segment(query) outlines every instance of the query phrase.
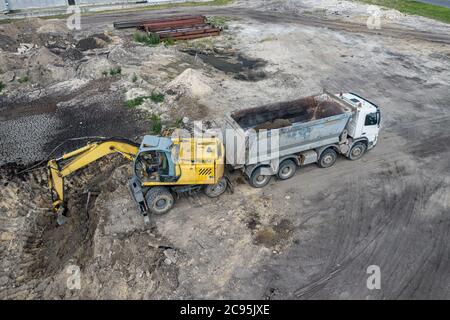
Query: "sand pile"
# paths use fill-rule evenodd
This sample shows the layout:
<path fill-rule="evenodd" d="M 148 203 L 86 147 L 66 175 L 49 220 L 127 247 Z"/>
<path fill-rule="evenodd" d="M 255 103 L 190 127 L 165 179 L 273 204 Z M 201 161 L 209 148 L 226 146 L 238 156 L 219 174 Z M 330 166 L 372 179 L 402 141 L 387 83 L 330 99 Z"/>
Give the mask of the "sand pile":
<path fill-rule="evenodd" d="M 180 74 L 180 75 L 167 85 L 167 90 L 172 90 L 176 92 L 184 94 L 195 97 L 202 97 L 212 92 L 212 88 L 206 83 L 206 79 L 204 75 L 199 71 L 188 68 Z"/>
<path fill-rule="evenodd" d="M 56 34 L 60 33 L 69 32 L 67 25 L 65 20 L 52 19 L 50 20 L 43 21 L 41 20 L 40 24 L 42 25 L 35 31 L 38 33 L 51 33 Z"/>

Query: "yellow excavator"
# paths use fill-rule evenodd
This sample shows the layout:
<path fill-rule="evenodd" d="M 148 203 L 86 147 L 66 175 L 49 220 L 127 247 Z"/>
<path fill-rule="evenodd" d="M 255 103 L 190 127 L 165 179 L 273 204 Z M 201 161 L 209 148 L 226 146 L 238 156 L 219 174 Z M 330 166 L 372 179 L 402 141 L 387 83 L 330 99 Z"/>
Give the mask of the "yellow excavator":
<path fill-rule="evenodd" d="M 74 151 L 68 153 L 59 158 L 50 160 L 47 165 L 49 177 L 48 181 L 52 199 L 54 212 L 58 215 L 57 223 L 62 224 L 66 219 L 65 214 L 67 209 L 64 191 L 64 179 L 73 173 L 107 155 L 117 153 L 133 163 L 134 174 L 129 183 L 130 190 L 133 198 L 137 202 L 146 222 L 149 221 L 148 213 L 159 215 L 166 213 L 174 206 L 174 193 L 182 193 L 203 189 L 207 196 L 214 198 L 219 196 L 225 192 L 228 186 L 228 181 L 224 176 L 225 156 L 223 143 L 217 138 L 169 138 L 147 135 L 140 145 L 129 140 L 117 138 L 105 139 L 100 139 Z"/>

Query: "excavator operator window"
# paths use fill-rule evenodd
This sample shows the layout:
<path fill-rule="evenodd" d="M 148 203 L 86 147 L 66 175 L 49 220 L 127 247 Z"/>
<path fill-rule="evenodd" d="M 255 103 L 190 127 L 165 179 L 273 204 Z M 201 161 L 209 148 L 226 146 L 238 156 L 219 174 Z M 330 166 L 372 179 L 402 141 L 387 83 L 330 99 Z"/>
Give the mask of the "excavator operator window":
<path fill-rule="evenodd" d="M 161 181 L 161 176 L 165 176 L 169 175 L 169 167 L 166 154 L 163 152 L 153 151 L 141 154 L 137 163 L 137 171 L 138 175 L 142 180 L 147 181 Z"/>

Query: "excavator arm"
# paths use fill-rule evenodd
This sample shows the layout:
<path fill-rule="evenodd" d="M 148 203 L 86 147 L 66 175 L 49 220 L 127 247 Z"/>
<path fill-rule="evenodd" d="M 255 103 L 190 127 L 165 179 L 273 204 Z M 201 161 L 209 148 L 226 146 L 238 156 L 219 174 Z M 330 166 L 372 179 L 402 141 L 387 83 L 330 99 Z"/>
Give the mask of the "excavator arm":
<path fill-rule="evenodd" d="M 123 139 L 106 139 L 90 143 L 83 147 L 74 151 L 68 153 L 57 159 L 50 160 L 47 165 L 48 171 L 48 183 L 51 194 L 53 207 L 53 211 L 58 214 L 58 217 L 61 217 L 65 210 L 64 185 L 64 178 L 78 170 L 88 165 L 109 154 L 118 153 L 128 160 L 133 161 L 137 155 L 139 150 L 139 145 L 131 141 Z"/>

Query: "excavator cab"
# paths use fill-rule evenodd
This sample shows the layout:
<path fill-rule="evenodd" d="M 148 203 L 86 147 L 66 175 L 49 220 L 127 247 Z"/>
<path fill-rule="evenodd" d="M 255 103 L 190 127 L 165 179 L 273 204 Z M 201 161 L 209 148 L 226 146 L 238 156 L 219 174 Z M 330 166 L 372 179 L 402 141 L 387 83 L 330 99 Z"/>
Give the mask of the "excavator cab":
<path fill-rule="evenodd" d="M 137 176 L 141 182 L 164 182 L 173 181 L 174 177 L 170 175 L 171 169 L 169 166 L 171 163 L 166 152 L 156 151 L 150 151 L 139 154 L 135 162 L 135 172 Z"/>
<path fill-rule="evenodd" d="M 142 184 L 165 183 L 172 183 L 177 181 L 179 177 L 176 173 L 176 170 L 171 151 L 172 145 L 172 140 L 168 138 L 152 136 L 145 136 L 134 163 L 135 175 Z"/>

